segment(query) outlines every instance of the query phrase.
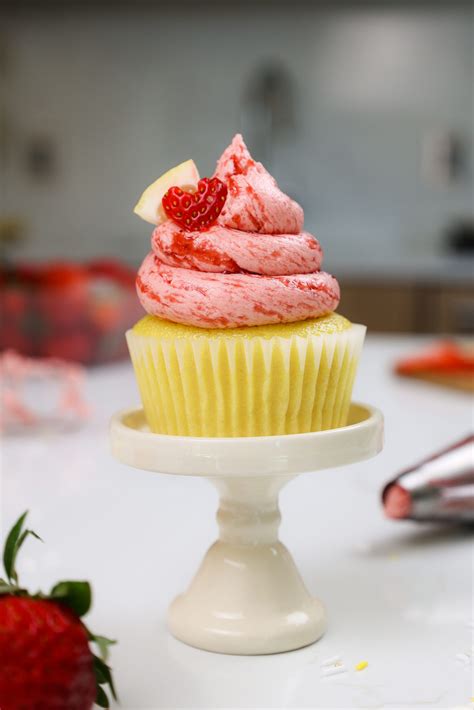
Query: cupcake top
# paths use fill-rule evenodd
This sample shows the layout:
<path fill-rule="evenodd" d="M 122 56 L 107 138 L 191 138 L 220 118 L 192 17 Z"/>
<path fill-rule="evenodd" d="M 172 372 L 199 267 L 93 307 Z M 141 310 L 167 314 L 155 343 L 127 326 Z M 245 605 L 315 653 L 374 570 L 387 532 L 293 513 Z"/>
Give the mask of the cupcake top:
<path fill-rule="evenodd" d="M 302 208 L 293 200 L 282 192 L 274 179 L 266 170 L 262 164 L 253 160 L 240 134 L 237 134 L 230 145 L 218 160 L 215 175 L 228 186 L 228 197 L 218 221 L 225 227 L 237 229 L 248 233 L 267 234 L 299 234 L 303 229 L 304 216 Z"/>
<path fill-rule="evenodd" d="M 228 328 L 293 322 L 322 316 L 333 311 L 339 303 L 339 287 L 335 278 L 321 270 L 322 251 L 317 239 L 303 229 L 303 210 L 296 202 L 282 192 L 274 179 L 261 164 L 253 160 L 241 136 L 237 135 L 218 161 L 214 177 L 187 186 L 184 182 L 167 189 L 159 206 L 154 208 L 154 222 L 158 223 L 152 234 L 152 249 L 140 268 L 137 279 L 137 289 L 141 304 L 148 313 L 179 323 L 205 328 Z M 189 172 L 189 162 L 176 169 L 176 179 L 197 181 L 199 176 Z M 156 202 L 169 173 L 148 189 L 144 196 L 150 193 Z M 143 203 L 143 197 L 135 209 L 140 215 Z"/>

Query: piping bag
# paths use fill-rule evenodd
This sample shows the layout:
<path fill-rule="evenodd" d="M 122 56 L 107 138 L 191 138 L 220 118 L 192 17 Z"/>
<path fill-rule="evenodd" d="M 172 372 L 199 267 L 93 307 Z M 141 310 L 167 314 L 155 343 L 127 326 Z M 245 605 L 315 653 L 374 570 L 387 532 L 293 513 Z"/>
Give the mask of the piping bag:
<path fill-rule="evenodd" d="M 400 474 L 385 486 L 382 492 L 382 502 L 386 516 L 393 519 L 408 519 L 420 521 L 442 521 L 474 525 L 474 435 L 470 435 Z"/>

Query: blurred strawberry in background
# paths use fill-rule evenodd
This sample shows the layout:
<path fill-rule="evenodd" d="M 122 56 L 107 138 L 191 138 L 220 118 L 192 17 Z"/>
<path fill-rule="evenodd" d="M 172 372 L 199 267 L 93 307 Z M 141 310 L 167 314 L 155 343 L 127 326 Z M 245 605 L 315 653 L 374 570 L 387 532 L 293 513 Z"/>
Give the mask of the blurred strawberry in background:
<path fill-rule="evenodd" d="M 39 287 L 36 294 L 36 308 L 39 314 L 50 327 L 62 327 L 76 329 L 81 326 L 86 314 L 90 282 L 89 275 L 86 268 L 79 265 L 64 263 L 56 263 L 43 267 L 39 275 Z"/>
<path fill-rule="evenodd" d="M 21 264 L 0 267 L 0 350 L 13 349 L 26 356 L 57 357 L 87 364 L 103 363 L 121 358 L 127 354 L 124 331 L 134 323 L 142 312 L 135 291 L 135 271 L 117 261 L 103 259 L 83 265 L 65 261 L 42 264 Z"/>

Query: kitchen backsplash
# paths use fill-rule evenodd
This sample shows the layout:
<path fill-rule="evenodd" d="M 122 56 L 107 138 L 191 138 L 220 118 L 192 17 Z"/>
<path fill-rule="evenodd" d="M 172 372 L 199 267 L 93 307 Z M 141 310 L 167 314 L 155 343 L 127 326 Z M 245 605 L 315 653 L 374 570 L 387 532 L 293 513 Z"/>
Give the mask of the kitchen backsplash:
<path fill-rule="evenodd" d="M 407 257 L 437 250 L 442 229 L 452 219 L 472 211 L 473 179 L 469 161 L 473 140 L 473 6 L 444 9 L 341 9 L 334 11 L 257 3 L 244 6 L 149 10 L 142 6 L 91 11 L 25 13 L 7 16 L 3 31 L 5 96 L 3 150 L 6 164 L 3 212 L 25 220 L 27 239 L 16 251 L 25 257 L 87 257 L 107 253 L 134 261 L 145 252 L 150 230 L 131 213 L 137 196 L 146 185 L 171 166 L 192 156 L 204 175 L 212 172 L 215 160 L 235 132 L 243 129 L 257 157 L 265 158 L 282 187 L 305 206 L 307 228 L 321 236 L 330 262 L 371 253 Z M 445 176 L 446 155 L 455 145 L 462 154 Z"/>

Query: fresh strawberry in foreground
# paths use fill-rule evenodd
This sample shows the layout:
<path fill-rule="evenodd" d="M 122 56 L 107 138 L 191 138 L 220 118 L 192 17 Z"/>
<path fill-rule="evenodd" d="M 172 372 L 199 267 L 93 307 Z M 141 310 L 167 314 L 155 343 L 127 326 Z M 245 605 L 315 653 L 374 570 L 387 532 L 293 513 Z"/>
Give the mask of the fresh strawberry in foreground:
<path fill-rule="evenodd" d="M 65 581 L 56 584 L 48 595 L 39 592 L 33 595 L 20 587 L 15 567 L 16 555 L 29 534 L 39 539 L 33 531 L 23 528 L 27 513 L 24 513 L 13 527 L 6 540 L 3 558 L 6 580 L 0 579 L 0 710 L 90 710 L 94 703 L 102 707 L 109 707 L 109 700 L 102 686 L 108 685 L 112 696 L 116 697 L 110 669 L 106 662 L 108 646 L 114 642 L 91 633 L 81 620 L 91 606 L 91 589 L 88 582 Z M 94 643 L 100 652 L 95 656 L 90 647 Z"/>

